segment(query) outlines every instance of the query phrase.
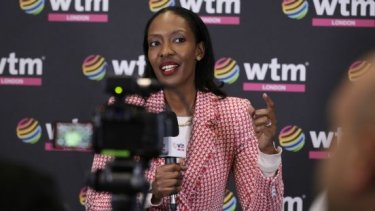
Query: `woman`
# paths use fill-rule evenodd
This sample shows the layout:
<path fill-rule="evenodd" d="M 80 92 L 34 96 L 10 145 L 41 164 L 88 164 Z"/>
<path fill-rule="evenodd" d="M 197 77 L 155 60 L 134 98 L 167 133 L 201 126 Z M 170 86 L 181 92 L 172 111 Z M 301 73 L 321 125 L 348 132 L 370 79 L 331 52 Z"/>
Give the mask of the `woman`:
<path fill-rule="evenodd" d="M 146 174 L 147 179 L 152 185 L 148 199 L 148 206 L 150 210 L 169 210 L 168 206 L 171 194 L 177 193 L 178 210 L 221 210 L 223 205 L 225 189 L 230 171 L 234 172 L 238 194 L 244 210 L 281 210 L 283 190 L 283 184 L 281 176 L 280 150 L 276 150 L 273 145 L 272 139 L 275 133 L 275 117 L 273 111 L 273 102 L 267 95 L 263 96 L 268 106 L 267 108 L 255 111 L 246 99 L 226 97 L 225 93 L 221 91 L 213 81 L 214 59 L 212 47 L 207 28 L 200 18 L 194 12 L 178 7 L 169 7 L 158 12 L 151 18 L 146 26 L 143 48 L 147 63 L 146 70 L 148 75 L 156 78 L 162 83 L 176 88 L 178 92 L 186 98 L 186 103 L 182 102 L 176 92 L 169 90 L 163 90 L 149 97 L 146 103 L 146 108 L 153 112 L 160 112 L 168 108 L 176 113 L 178 117 L 180 132 L 179 138 L 188 140 L 187 156 L 183 164 L 166 164 L 162 158 L 154 159 L 149 170 Z M 94 193 L 89 191 L 87 205 L 88 210 L 106 210 L 105 206 L 110 207 L 109 195 Z M 108 157 L 95 156 L 92 169 L 103 168 Z M 249 113 L 255 118 L 254 123 Z M 185 109 L 187 103 L 190 109 Z"/>

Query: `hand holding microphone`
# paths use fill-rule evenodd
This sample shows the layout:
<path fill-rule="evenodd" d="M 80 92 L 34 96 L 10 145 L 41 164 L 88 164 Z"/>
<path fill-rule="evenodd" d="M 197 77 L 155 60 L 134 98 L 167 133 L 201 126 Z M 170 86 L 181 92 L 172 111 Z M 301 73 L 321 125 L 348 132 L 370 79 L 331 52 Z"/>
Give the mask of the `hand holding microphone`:
<path fill-rule="evenodd" d="M 152 196 L 151 200 L 152 204 L 156 204 L 160 203 L 161 199 L 164 197 L 169 196 L 173 194 L 175 194 L 181 191 L 182 179 L 183 171 L 185 171 L 186 167 L 181 164 L 177 163 L 170 163 L 172 164 L 168 164 L 160 166 L 156 169 L 155 178 L 154 182 L 152 184 Z"/>
<path fill-rule="evenodd" d="M 162 155 L 165 159 L 165 165 L 157 167 L 156 169 L 154 182 L 152 184 L 152 195 L 151 204 L 159 204 L 163 197 L 170 196 L 170 206 L 171 210 L 176 210 L 177 206 L 176 197 L 177 197 L 177 193 L 181 191 L 182 179 L 183 172 L 187 169 L 183 164 L 184 162 L 177 163 L 178 158 L 184 159 L 186 157 L 187 145 L 187 137 L 183 138 L 189 132 L 182 129 L 179 133 L 177 137 L 166 137 L 164 140 L 163 154 Z"/>

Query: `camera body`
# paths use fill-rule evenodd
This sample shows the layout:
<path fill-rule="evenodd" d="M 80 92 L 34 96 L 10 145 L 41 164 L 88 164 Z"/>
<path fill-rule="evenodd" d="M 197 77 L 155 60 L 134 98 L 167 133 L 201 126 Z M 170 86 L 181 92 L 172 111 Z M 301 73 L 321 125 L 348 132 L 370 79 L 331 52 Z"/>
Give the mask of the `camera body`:
<path fill-rule="evenodd" d="M 112 206 L 113 210 L 136 210 L 136 194 L 141 192 L 147 193 L 149 185 L 144 176 L 144 171 L 148 168 L 151 159 L 157 157 L 162 153 L 164 138 L 165 137 L 178 135 L 178 127 L 176 114 L 172 112 L 151 113 L 146 111 L 144 107 L 124 103 L 129 95 L 137 95 L 144 98 L 150 97 L 151 93 L 159 90 L 163 87 L 152 79 L 140 79 L 136 80 L 128 77 L 108 77 L 106 81 L 106 92 L 114 97 L 114 101 L 98 107 L 93 117 L 92 124 L 84 123 L 56 123 L 55 132 L 55 147 L 67 149 L 76 149 L 80 150 L 89 148 L 98 154 L 109 155 L 115 158 L 112 162 L 107 163 L 106 167 L 90 174 L 88 181 L 88 185 L 97 191 L 104 191 L 113 193 L 112 202 Z"/>
<path fill-rule="evenodd" d="M 161 152 L 165 128 L 165 122 L 169 120 L 162 114 L 151 113 L 144 111 L 144 108 L 132 105 L 121 103 L 116 103 L 112 105 L 106 105 L 101 111 L 97 112 L 94 121 L 94 137 L 93 148 L 96 153 L 111 155 L 115 157 L 130 157 L 137 155 L 143 158 L 148 159 L 158 156 Z"/>
<path fill-rule="evenodd" d="M 163 138 L 169 136 L 173 136 L 178 134 L 177 118 L 174 112 L 151 113 L 146 111 L 144 107 L 129 104 L 125 103 L 127 95 L 137 95 L 145 98 L 149 97 L 152 93 L 161 89 L 162 87 L 157 81 L 144 78 L 135 80 L 131 78 L 115 77 L 107 78 L 106 88 L 106 92 L 110 94 L 114 97 L 114 102 L 106 105 L 99 108 L 94 116 L 94 139 L 93 146 L 96 153 L 111 155 L 115 157 L 130 157 L 136 155 L 146 160 L 159 156 L 163 146 Z"/>
<path fill-rule="evenodd" d="M 126 99 L 129 95 L 136 95 L 140 98 L 146 98 L 154 92 L 159 90 L 162 86 L 152 79 L 135 79 L 128 77 L 108 77 L 106 81 L 106 86 L 105 91 L 113 97 L 112 101 L 103 105 L 98 106 L 94 114 L 91 122 L 70 123 L 66 122 L 59 122 L 55 123 L 55 132 L 54 147 L 60 149 L 82 151 L 93 150 L 95 153 L 114 156 L 114 157 L 129 158 L 135 155 L 139 156 L 145 159 L 150 159 L 157 156 L 161 153 L 163 145 L 163 138 L 169 136 L 174 136 L 178 134 L 177 118 L 173 112 L 163 112 L 157 113 L 147 112 L 144 107 L 125 103 Z"/>

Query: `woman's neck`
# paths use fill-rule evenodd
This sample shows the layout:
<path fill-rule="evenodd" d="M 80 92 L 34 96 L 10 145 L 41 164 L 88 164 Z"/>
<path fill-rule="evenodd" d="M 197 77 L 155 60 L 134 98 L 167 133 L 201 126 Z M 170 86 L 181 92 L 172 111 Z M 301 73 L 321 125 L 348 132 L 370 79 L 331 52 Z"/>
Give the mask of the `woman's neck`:
<path fill-rule="evenodd" d="M 178 92 L 181 96 L 178 95 L 175 91 L 169 90 L 164 90 L 164 96 L 166 100 L 166 102 L 172 111 L 176 113 L 177 116 L 191 116 L 193 111 L 192 111 L 194 106 L 197 92 L 198 91 L 194 88 L 187 91 L 185 90 L 178 90 Z M 185 100 L 185 103 L 181 98 L 182 96 Z"/>

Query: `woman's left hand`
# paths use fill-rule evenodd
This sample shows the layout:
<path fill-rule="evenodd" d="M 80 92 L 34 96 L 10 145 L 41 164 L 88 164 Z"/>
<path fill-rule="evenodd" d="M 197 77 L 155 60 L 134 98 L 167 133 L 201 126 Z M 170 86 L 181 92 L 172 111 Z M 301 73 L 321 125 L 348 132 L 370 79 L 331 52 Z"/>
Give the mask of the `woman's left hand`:
<path fill-rule="evenodd" d="M 262 97 L 266 103 L 267 107 L 268 108 L 259 109 L 252 112 L 252 116 L 254 124 L 255 131 L 259 142 L 259 148 L 263 153 L 268 154 L 273 154 L 277 153 L 277 151 L 274 147 L 273 142 L 277 127 L 276 126 L 277 122 L 275 112 L 275 107 L 274 103 L 270 97 L 265 93 L 262 96 Z"/>

